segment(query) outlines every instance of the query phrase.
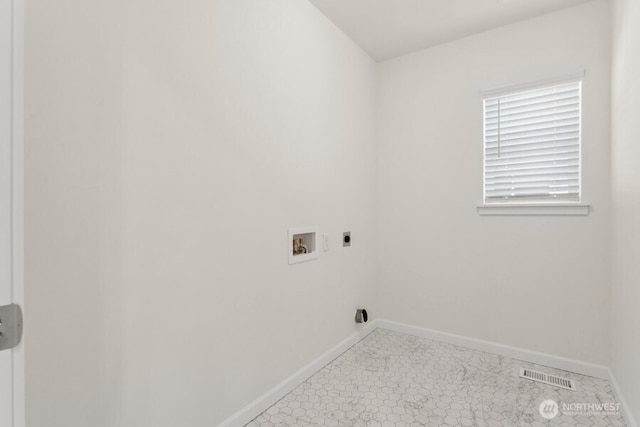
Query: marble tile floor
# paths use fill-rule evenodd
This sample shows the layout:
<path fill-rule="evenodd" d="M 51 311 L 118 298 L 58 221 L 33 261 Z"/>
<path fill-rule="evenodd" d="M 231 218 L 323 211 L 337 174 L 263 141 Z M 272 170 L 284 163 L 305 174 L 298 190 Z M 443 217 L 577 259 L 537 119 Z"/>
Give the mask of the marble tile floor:
<path fill-rule="evenodd" d="M 345 352 L 248 424 L 247 427 L 296 426 L 372 426 L 389 427 L 412 426 L 572 426 L 625 426 L 624 420 L 615 407 L 608 407 L 609 413 L 596 412 L 593 407 L 577 407 L 576 404 L 616 403 L 609 383 L 605 380 L 562 371 L 483 352 L 378 328 Z M 561 389 L 519 378 L 519 370 L 521 366 L 552 374 L 568 377 L 577 382 L 577 391 Z M 545 418 L 540 413 L 541 403 L 549 399 L 557 402 L 557 417 Z M 554 413 L 547 411 L 545 415 L 549 417 Z M 566 408 L 562 404 L 574 404 Z"/>

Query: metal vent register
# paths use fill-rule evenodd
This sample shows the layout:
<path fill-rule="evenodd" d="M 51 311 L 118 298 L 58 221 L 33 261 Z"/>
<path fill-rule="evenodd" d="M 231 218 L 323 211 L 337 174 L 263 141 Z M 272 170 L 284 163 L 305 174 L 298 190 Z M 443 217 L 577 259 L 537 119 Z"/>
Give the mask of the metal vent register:
<path fill-rule="evenodd" d="M 544 373 L 524 368 L 520 368 L 520 378 L 524 378 L 556 387 L 558 387 L 574 391 L 576 391 L 576 386 L 575 381 L 570 379 Z"/>

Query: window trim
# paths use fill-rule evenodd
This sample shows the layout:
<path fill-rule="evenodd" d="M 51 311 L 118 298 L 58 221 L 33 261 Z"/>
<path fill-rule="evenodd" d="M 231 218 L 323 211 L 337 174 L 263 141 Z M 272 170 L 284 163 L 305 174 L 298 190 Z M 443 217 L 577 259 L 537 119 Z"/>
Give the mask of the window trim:
<path fill-rule="evenodd" d="M 532 82 L 502 86 L 481 90 L 480 93 L 482 99 L 492 97 L 496 97 L 507 94 L 512 92 L 528 90 L 546 86 L 559 85 L 566 83 L 575 82 L 575 81 L 584 80 L 586 74 L 584 70 L 579 70 L 577 72 L 560 76 L 555 78 L 550 78 L 538 80 Z"/>
<path fill-rule="evenodd" d="M 485 203 L 477 205 L 477 211 L 480 216 L 508 216 L 512 215 L 531 216 L 584 216 L 589 215 L 591 208 L 591 204 L 582 202 L 566 203 L 556 203 L 550 202 L 548 203 L 540 203 L 536 204 L 528 203 L 505 203 L 499 204 L 495 203 L 485 204 Z"/>
<path fill-rule="evenodd" d="M 579 174 L 580 188 L 580 200 L 574 201 L 560 200 L 556 202 L 549 200 L 537 202 L 530 200 L 526 201 L 510 200 L 502 202 L 487 202 L 485 196 L 485 170 L 484 123 L 485 119 L 483 110 L 483 145 L 482 160 L 483 164 L 482 187 L 482 202 L 477 205 L 477 211 L 479 215 L 588 215 L 591 210 L 591 204 L 584 201 L 582 185 L 583 160 L 582 153 L 583 146 L 582 123 L 582 117 L 580 121 L 580 170 Z M 498 97 L 517 92 L 580 81 L 584 83 L 585 70 L 581 69 L 573 73 L 553 78 L 549 78 L 521 84 L 517 84 L 492 88 L 479 91 L 483 104 L 485 99 Z M 582 95 L 581 97 L 580 113 L 582 116 Z"/>

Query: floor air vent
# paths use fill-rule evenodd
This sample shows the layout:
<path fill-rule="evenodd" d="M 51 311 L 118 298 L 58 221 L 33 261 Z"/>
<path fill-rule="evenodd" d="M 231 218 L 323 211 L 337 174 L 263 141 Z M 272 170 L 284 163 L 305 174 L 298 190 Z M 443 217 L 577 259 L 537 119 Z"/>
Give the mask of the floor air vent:
<path fill-rule="evenodd" d="M 520 377 L 523 378 L 539 382 L 556 387 L 558 387 L 574 391 L 576 390 L 576 386 L 575 381 L 570 379 L 544 373 L 524 368 L 520 368 Z"/>

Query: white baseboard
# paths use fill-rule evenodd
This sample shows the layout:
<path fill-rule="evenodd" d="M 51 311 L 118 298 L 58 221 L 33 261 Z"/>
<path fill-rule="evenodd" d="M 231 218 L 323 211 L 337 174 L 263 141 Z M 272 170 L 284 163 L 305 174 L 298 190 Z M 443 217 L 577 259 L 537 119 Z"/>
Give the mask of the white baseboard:
<path fill-rule="evenodd" d="M 347 350 L 377 328 L 377 320 L 372 320 L 363 329 L 344 340 L 305 366 L 299 370 L 254 401 L 249 404 L 239 411 L 219 424 L 218 427 L 241 427 L 248 423 L 283 397 Z"/>
<path fill-rule="evenodd" d="M 394 331 L 422 337 L 434 340 L 448 343 L 528 362 L 594 377 L 605 379 L 610 379 L 609 369 L 604 366 L 530 350 L 477 339 L 429 329 L 381 319 L 378 319 L 378 327 Z"/>
<path fill-rule="evenodd" d="M 469 348 L 558 369 L 609 380 L 612 385 L 616 397 L 621 404 L 621 409 L 628 427 L 639 427 L 631 413 L 617 382 L 611 370 L 605 366 L 492 342 L 381 319 L 375 319 L 357 333 L 344 340 L 314 360 L 230 417 L 223 421 L 218 427 L 241 427 L 248 423 L 318 371 L 377 328 L 381 328 Z"/>
<path fill-rule="evenodd" d="M 622 413 L 628 427 L 639 427 L 624 397 L 614 374 L 612 370 L 608 369 L 609 376 L 608 378 L 612 386 L 615 395 L 617 399 L 620 404 Z"/>

